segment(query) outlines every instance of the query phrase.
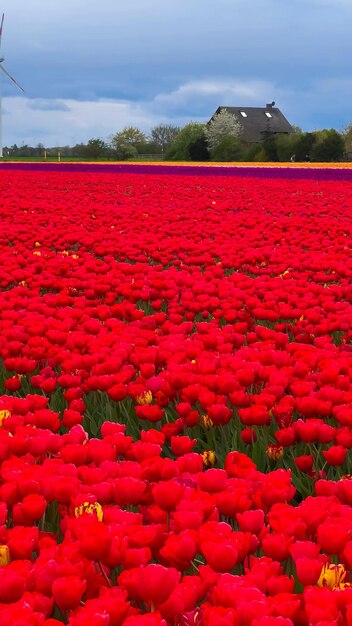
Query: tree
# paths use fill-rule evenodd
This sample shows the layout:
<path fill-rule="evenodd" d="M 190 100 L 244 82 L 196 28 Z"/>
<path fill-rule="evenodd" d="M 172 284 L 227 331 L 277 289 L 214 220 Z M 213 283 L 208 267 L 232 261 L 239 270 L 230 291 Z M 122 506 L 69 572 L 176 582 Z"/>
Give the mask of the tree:
<path fill-rule="evenodd" d="M 259 143 L 255 143 L 250 145 L 249 146 L 245 152 L 244 156 L 244 160 L 250 162 L 259 162 L 264 160 L 265 158 L 265 154 L 262 145 Z"/>
<path fill-rule="evenodd" d="M 99 138 L 95 139 L 94 138 L 89 140 L 87 144 L 84 148 L 82 152 L 82 156 L 89 159 L 97 159 L 101 158 L 106 155 L 107 148 L 106 144 L 103 140 Z"/>
<path fill-rule="evenodd" d="M 123 130 L 115 134 L 111 139 L 111 144 L 115 151 L 117 159 L 125 160 L 131 158 L 135 158 L 138 154 L 138 147 L 146 142 L 146 136 L 144 132 L 135 127 L 125 127 Z"/>
<path fill-rule="evenodd" d="M 70 150 L 70 156 L 78 158 L 83 158 L 85 149 L 86 149 L 86 145 L 82 143 L 78 144 L 75 144 Z M 49 155 L 51 150 L 49 147 L 48 151 Z"/>
<path fill-rule="evenodd" d="M 345 147 L 345 152 L 349 154 L 350 153 L 352 153 L 352 124 L 348 124 L 344 130 L 343 129 L 342 136 L 344 141 Z"/>
<path fill-rule="evenodd" d="M 311 157 L 311 152 L 313 148 L 314 144 L 316 140 L 316 137 L 314 133 L 303 133 L 297 137 L 297 142 L 295 148 L 295 160 L 298 162 L 306 161 L 308 156 L 309 160 Z"/>
<path fill-rule="evenodd" d="M 244 150 L 239 139 L 230 135 L 226 135 L 220 140 L 216 146 L 212 151 L 212 159 L 215 161 L 239 161 L 243 159 L 244 155 Z"/>
<path fill-rule="evenodd" d="M 150 135 L 152 142 L 156 143 L 161 148 L 161 152 L 164 153 L 165 148 L 173 142 L 176 138 L 180 131 L 180 129 L 178 126 L 163 124 L 161 124 L 151 129 Z"/>
<path fill-rule="evenodd" d="M 160 146 L 154 142 L 150 141 L 145 141 L 147 142 L 140 143 L 136 145 L 137 150 L 138 154 L 148 156 L 156 155 L 160 155 Z"/>
<path fill-rule="evenodd" d="M 36 152 L 38 156 L 43 156 L 45 151 L 45 148 L 43 143 L 39 142 L 36 147 Z"/>
<path fill-rule="evenodd" d="M 266 160 L 270 162 L 274 162 L 278 161 L 277 145 L 276 140 L 276 136 L 273 134 L 267 134 L 265 138 L 262 143 L 263 148 L 265 153 Z"/>
<path fill-rule="evenodd" d="M 30 157 L 35 155 L 35 148 L 33 148 L 33 147 L 23 143 L 20 147 L 18 151 L 18 156 L 25 157 L 30 156 Z"/>
<path fill-rule="evenodd" d="M 206 139 L 202 136 L 190 143 L 188 150 L 190 159 L 192 161 L 207 161 L 210 157 Z"/>
<path fill-rule="evenodd" d="M 125 160 L 137 158 L 138 154 L 138 151 L 136 147 L 128 143 L 118 143 L 115 147 L 115 157 L 119 160 Z"/>
<path fill-rule="evenodd" d="M 206 129 L 205 134 L 210 151 L 214 149 L 224 137 L 228 136 L 237 138 L 241 135 L 242 127 L 240 123 L 233 114 L 229 113 L 226 109 L 221 109 L 209 123 Z"/>
<path fill-rule="evenodd" d="M 332 162 L 341 161 L 345 148 L 345 144 L 342 135 L 333 129 L 328 130 L 324 129 L 315 133 L 316 140 L 311 153 L 311 160 L 319 162 Z"/>
<path fill-rule="evenodd" d="M 278 161 L 283 162 L 289 162 L 293 156 L 295 161 L 297 160 L 296 150 L 297 144 L 299 140 L 300 134 L 298 133 L 279 133 L 276 138 L 276 145 Z"/>
<path fill-rule="evenodd" d="M 165 158 L 171 160 L 192 160 L 192 158 L 190 150 L 193 151 L 194 144 L 201 139 L 205 140 L 205 124 L 191 122 L 182 128 L 171 145 L 166 149 Z"/>
<path fill-rule="evenodd" d="M 127 144 L 135 146 L 141 143 L 146 143 L 146 136 L 144 132 L 139 129 L 135 127 L 125 127 L 123 130 L 115 134 L 112 138 L 112 143 L 116 145 L 121 144 Z"/>

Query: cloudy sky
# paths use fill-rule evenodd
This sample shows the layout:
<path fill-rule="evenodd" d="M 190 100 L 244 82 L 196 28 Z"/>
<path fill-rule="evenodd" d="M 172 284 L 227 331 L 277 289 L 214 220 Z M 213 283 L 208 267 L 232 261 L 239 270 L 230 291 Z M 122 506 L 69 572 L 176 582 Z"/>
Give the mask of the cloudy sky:
<path fill-rule="evenodd" d="M 5 67 L 25 89 L 25 95 L 3 76 L 3 123 L 4 143 L 57 145 L 74 144 L 95 137 L 107 138 L 127 125 L 134 125 L 146 131 L 162 121 L 181 125 L 190 121 L 207 121 L 218 105 L 261 106 L 274 100 L 289 120 L 307 130 L 328 127 L 342 128 L 352 120 L 352 76 L 351 72 L 352 40 L 350 31 L 352 20 L 352 0 L 194 0 L 0 0 L 0 11 L 5 13 L 2 47 Z"/>

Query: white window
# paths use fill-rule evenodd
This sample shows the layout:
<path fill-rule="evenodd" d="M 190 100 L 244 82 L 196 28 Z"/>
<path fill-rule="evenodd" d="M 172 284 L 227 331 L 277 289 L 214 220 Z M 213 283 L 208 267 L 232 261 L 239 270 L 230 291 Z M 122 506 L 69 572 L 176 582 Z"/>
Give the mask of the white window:
<path fill-rule="evenodd" d="M 240 111 L 240 112 L 242 116 L 242 117 L 246 118 L 247 116 L 247 115 L 244 111 Z"/>
<path fill-rule="evenodd" d="M 265 114 L 268 118 L 272 118 L 272 117 L 271 113 L 270 113 L 266 111 Z"/>

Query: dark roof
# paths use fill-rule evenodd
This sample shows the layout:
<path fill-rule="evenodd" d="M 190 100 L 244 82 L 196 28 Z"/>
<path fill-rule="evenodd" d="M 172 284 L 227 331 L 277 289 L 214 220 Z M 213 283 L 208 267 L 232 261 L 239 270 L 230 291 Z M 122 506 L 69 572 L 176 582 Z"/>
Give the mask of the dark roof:
<path fill-rule="evenodd" d="M 212 116 L 212 120 L 217 113 L 224 109 L 235 116 L 242 126 L 242 138 L 249 143 L 262 141 L 265 137 L 265 133 L 293 133 L 294 129 L 279 109 L 270 104 L 265 107 L 242 107 L 220 106 Z"/>

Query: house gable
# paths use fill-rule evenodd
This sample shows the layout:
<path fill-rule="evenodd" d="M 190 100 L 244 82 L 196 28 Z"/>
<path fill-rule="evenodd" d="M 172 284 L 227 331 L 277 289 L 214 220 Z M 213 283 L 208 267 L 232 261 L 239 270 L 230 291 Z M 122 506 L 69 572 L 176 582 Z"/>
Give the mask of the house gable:
<path fill-rule="evenodd" d="M 241 124 L 242 128 L 242 139 L 248 143 L 258 143 L 262 141 L 267 134 L 273 134 L 282 133 L 286 134 L 294 132 L 294 129 L 279 109 L 272 104 L 266 104 L 266 107 L 241 107 L 219 106 L 211 119 L 213 119 L 220 111 L 225 110 L 229 113 L 234 115 Z"/>

